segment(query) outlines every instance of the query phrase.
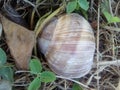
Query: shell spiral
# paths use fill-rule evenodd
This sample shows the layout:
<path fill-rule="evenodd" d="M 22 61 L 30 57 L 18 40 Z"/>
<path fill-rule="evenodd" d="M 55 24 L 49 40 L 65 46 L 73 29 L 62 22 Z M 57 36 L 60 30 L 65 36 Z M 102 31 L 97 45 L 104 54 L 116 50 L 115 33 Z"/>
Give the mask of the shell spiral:
<path fill-rule="evenodd" d="M 48 62 L 50 67 L 56 74 L 69 78 L 79 78 L 85 75 L 90 71 L 92 66 L 94 53 L 95 49 L 95 40 L 94 36 L 93 31 L 89 23 L 81 16 L 77 14 L 73 13 L 71 14 L 65 14 L 58 17 L 50 21 L 44 28 L 42 33 L 39 37 L 38 40 L 38 45 L 41 51 L 45 56 Z"/>

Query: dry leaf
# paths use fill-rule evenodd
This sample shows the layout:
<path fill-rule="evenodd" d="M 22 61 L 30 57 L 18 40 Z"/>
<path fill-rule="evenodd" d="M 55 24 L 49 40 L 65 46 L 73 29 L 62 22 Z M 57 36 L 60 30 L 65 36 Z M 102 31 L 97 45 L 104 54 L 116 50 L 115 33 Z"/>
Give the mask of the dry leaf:
<path fill-rule="evenodd" d="M 11 54 L 15 60 L 16 66 L 20 69 L 28 69 L 28 64 L 31 56 L 32 50 L 34 46 L 35 42 L 35 36 L 34 32 L 27 29 L 7 19 L 3 16 L 1 14 L 1 19 L 3 26 L 4 31 L 8 46 L 10 49 Z"/>
<path fill-rule="evenodd" d="M 0 38 L 2 34 L 2 24 L 0 22 Z"/>

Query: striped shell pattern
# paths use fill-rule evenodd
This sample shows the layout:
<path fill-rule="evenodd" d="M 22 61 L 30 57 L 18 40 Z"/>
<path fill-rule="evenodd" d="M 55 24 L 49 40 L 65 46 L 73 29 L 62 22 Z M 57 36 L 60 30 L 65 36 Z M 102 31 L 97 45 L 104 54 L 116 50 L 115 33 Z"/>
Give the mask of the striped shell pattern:
<path fill-rule="evenodd" d="M 95 48 L 95 40 L 94 36 L 93 31 L 89 23 L 81 16 L 77 14 L 73 13 L 71 14 L 65 14 L 55 18 L 50 21 L 44 28 L 41 35 L 39 36 L 38 41 L 38 45 L 40 50 L 45 56 L 45 57 L 49 64 L 49 66 L 56 74 L 69 78 L 79 78 L 85 75 L 90 71 L 92 67 L 93 59 Z"/>

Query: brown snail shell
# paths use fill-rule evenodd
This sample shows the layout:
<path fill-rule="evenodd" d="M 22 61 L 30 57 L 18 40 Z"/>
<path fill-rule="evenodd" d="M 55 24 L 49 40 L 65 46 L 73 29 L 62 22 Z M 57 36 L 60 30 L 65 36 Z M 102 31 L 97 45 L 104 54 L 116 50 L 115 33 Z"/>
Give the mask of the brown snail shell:
<path fill-rule="evenodd" d="M 45 56 L 48 62 L 50 67 L 56 74 L 69 78 L 78 78 L 83 76 L 87 74 L 90 70 L 92 66 L 94 53 L 95 49 L 95 40 L 93 32 L 91 27 L 89 23 L 81 16 L 77 14 L 73 13 L 71 14 L 66 14 L 52 20 L 51 21 L 50 23 L 45 26 L 41 35 L 38 39 L 38 41 L 39 47 L 41 51 Z"/>

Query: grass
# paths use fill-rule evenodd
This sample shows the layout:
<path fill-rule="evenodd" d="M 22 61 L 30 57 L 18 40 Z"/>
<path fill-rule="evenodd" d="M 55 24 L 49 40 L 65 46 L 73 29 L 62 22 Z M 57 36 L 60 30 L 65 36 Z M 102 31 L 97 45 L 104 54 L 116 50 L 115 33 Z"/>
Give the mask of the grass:
<path fill-rule="evenodd" d="M 49 83 L 42 83 L 42 87 L 41 85 L 42 90 L 70 90 L 74 82 L 79 84 L 80 85 L 85 89 L 83 90 L 115 90 L 118 86 L 118 85 L 120 78 L 120 23 L 106 24 L 106 22 L 107 22 L 105 18 L 102 14 L 100 10 L 100 3 L 102 2 L 96 2 L 96 0 L 89 0 L 90 4 L 90 7 L 88 11 L 88 19 L 93 27 L 96 40 L 96 51 L 94 57 L 94 62 L 92 70 L 89 73 L 89 74 L 81 78 L 78 78 L 77 80 L 65 78 L 63 77 L 57 76 L 57 80 L 55 82 Z M 15 4 L 12 5 L 16 5 L 16 10 L 18 10 L 29 23 L 32 30 L 34 28 L 37 21 L 39 17 L 43 16 L 46 13 L 52 9 L 52 11 L 56 10 L 63 2 L 61 2 L 65 0 L 57 0 L 56 3 L 52 0 L 44 0 L 40 3 L 38 4 L 35 2 L 31 2 L 27 0 L 23 0 L 23 2 L 19 2 L 17 5 Z M 30 82 L 32 78 L 33 79 L 27 71 L 19 71 L 14 67 L 15 73 L 16 71 L 15 75 L 14 79 L 15 79 L 13 86 L 16 90 L 26 90 L 26 85 L 27 87 Z M 113 15 L 120 17 L 120 1 L 118 0 L 109 0 L 111 2 L 109 3 L 110 13 Z M 7 55 L 9 62 L 14 64 L 13 58 L 11 56 L 9 52 L 9 49 L 6 44 L 4 37 L 4 35 L 2 35 L 2 37 L 0 39 L 0 47 L 2 47 L 5 51 L 7 54 Z M 46 63 L 42 57 L 41 58 L 40 56 L 44 71 L 45 70 L 49 70 L 47 62 Z M 93 22 L 97 22 L 95 23 L 92 25 Z M 0 2 L 1 3 L 5 2 L 3 1 L 4 2 Z M 33 15 L 30 14 L 33 13 Z M 32 0 L 34 1 L 36 0 Z M 102 0 L 98 0 L 100 1 Z"/>

